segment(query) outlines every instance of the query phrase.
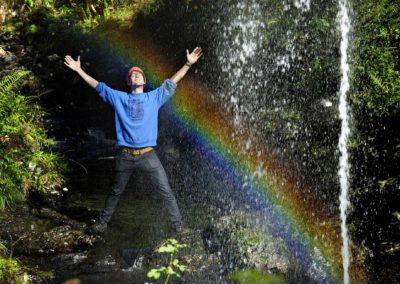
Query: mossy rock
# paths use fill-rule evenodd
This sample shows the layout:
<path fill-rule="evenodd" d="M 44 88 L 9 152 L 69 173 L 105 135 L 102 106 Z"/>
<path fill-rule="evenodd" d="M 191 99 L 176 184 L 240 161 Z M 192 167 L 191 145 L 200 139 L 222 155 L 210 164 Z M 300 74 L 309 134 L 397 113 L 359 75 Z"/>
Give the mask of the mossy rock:
<path fill-rule="evenodd" d="M 209 227 L 203 232 L 204 242 L 209 253 L 215 253 L 221 257 L 221 261 L 229 270 L 243 268 L 257 268 L 264 271 L 273 272 L 287 273 L 290 266 L 290 253 L 284 242 L 281 238 L 275 236 L 266 228 L 261 228 L 252 223 L 255 217 L 242 213 L 223 217 Z"/>

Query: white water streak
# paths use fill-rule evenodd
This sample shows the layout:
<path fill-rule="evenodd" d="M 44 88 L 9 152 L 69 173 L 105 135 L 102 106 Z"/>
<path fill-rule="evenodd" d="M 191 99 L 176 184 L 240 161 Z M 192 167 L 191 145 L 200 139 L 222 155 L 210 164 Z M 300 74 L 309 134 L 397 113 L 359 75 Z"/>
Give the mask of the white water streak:
<path fill-rule="evenodd" d="M 296 8 L 301 9 L 303 11 L 309 11 L 310 9 L 310 4 L 311 0 L 295 0 L 294 4 Z"/>
<path fill-rule="evenodd" d="M 229 87 L 221 95 L 230 99 L 229 104 L 225 106 L 228 108 L 233 107 L 234 115 L 234 122 L 236 134 L 240 133 L 244 129 L 243 120 L 243 114 L 252 112 L 242 103 L 242 99 L 253 95 L 258 86 L 252 82 L 256 69 L 252 67 L 245 72 L 245 67 L 248 67 L 259 49 L 262 47 L 263 39 L 263 33 L 265 26 L 260 6 L 256 0 L 241 0 L 232 7 L 226 7 L 226 13 L 236 13 L 237 15 L 230 20 L 226 25 L 222 26 L 222 30 L 220 42 L 217 52 L 219 60 L 222 64 L 222 74 L 229 83 Z"/>
<path fill-rule="evenodd" d="M 344 284 L 349 284 L 349 274 L 348 272 L 350 263 L 349 248 L 349 240 L 346 222 L 347 217 L 346 213 L 350 203 L 348 198 L 349 184 L 349 166 L 347 144 L 350 133 L 349 120 L 349 109 L 346 98 L 350 86 L 349 83 L 349 71 L 348 56 L 347 54 L 349 42 L 348 36 L 350 28 L 350 22 L 346 0 L 339 0 L 339 17 L 341 36 L 340 53 L 341 51 L 341 71 L 342 75 L 339 93 L 340 97 L 339 106 L 339 110 L 340 118 L 342 122 L 339 140 L 339 149 L 340 153 L 339 166 L 339 175 L 341 192 L 340 195 L 340 209 L 342 245 L 343 273 L 343 280 Z"/>

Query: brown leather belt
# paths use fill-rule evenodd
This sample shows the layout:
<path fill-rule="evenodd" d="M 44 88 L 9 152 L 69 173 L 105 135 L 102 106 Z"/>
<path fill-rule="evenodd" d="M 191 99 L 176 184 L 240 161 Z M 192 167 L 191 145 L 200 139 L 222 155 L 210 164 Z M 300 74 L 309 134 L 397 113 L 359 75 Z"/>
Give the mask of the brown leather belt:
<path fill-rule="evenodd" d="M 122 147 L 122 152 L 128 153 L 132 155 L 141 155 L 145 153 L 149 152 L 153 150 L 153 147 L 145 147 L 147 148 L 139 149 L 123 148 Z"/>

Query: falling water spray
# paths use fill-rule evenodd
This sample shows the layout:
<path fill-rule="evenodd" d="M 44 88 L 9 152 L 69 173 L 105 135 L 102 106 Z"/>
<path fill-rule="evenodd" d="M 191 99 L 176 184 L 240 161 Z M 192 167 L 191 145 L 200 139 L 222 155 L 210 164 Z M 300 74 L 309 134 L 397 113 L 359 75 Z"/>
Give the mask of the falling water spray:
<path fill-rule="evenodd" d="M 348 48 L 349 43 L 348 36 L 350 28 L 350 21 L 348 11 L 347 0 L 339 0 L 339 18 L 341 37 L 340 51 L 341 55 L 341 83 L 339 93 L 340 97 L 339 106 L 339 113 L 342 124 L 341 125 L 341 131 L 339 139 L 339 149 L 340 153 L 339 168 L 339 175 L 341 192 L 340 195 L 340 208 L 341 226 L 342 248 L 343 270 L 343 281 L 345 284 L 349 283 L 349 276 L 348 271 L 350 262 L 349 251 L 349 240 L 346 222 L 346 214 L 350 203 L 348 199 L 349 183 L 349 166 L 347 144 L 350 133 L 349 120 L 349 110 L 346 98 L 346 95 L 349 89 L 349 79 Z"/>

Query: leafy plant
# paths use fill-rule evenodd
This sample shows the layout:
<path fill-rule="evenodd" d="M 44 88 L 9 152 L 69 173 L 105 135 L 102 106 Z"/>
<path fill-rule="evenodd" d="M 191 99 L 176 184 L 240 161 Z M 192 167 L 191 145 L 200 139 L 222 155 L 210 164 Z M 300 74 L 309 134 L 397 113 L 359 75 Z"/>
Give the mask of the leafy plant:
<path fill-rule="evenodd" d="M 184 244 L 180 244 L 177 240 L 173 239 L 168 239 L 165 243 L 160 246 L 156 251 L 160 253 L 169 253 L 169 261 L 167 265 L 159 268 L 154 268 L 150 270 L 147 274 L 148 278 L 156 280 L 160 278 L 162 274 L 166 274 L 166 279 L 164 284 L 167 284 L 171 277 L 176 277 L 180 278 L 182 276 L 179 274 L 187 270 L 187 266 L 180 264 L 180 263 L 176 256 L 180 249 L 187 247 L 188 246 Z M 173 269 L 177 269 L 180 271 L 178 272 Z"/>
<path fill-rule="evenodd" d="M 65 165 L 58 156 L 50 151 L 50 147 L 56 143 L 47 137 L 43 125 L 42 119 L 45 114 L 38 104 L 34 103 L 34 97 L 27 97 L 22 95 L 17 92 L 22 86 L 25 80 L 31 73 L 25 70 L 15 70 L 10 73 L 2 77 L 0 81 L 0 211 L 16 202 L 16 201 L 23 200 L 30 190 L 46 192 L 59 186 L 64 182 L 61 174 L 65 169 Z"/>
<path fill-rule="evenodd" d="M 398 114 L 400 110 L 400 67 L 398 63 L 399 57 L 400 33 L 398 17 L 400 10 L 400 5 L 397 1 L 389 0 L 387 1 L 356 1 L 357 8 L 359 16 L 355 30 L 356 35 L 359 40 L 355 46 L 358 58 L 354 72 L 354 82 L 356 94 L 354 100 L 357 102 L 364 102 L 367 108 L 379 116 Z"/>

